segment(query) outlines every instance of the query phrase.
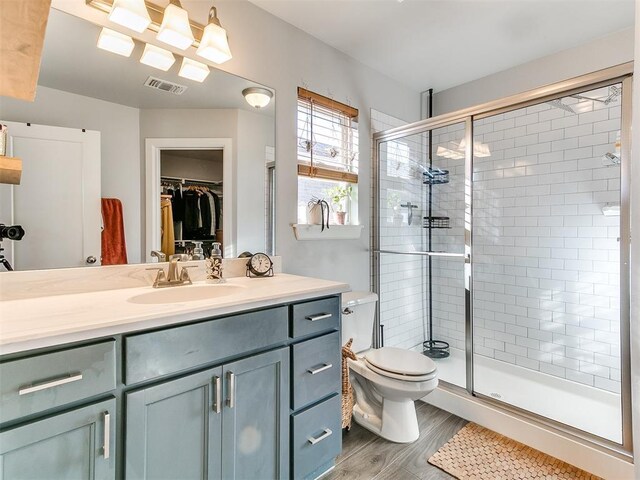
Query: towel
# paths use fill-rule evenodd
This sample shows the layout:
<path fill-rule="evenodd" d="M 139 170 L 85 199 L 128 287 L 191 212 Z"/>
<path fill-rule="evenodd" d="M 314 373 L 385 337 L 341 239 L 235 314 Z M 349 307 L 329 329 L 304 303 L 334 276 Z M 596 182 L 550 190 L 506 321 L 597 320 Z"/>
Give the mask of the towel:
<path fill-rule="evenodd" d="M 127 257 L 124 228 L 122 203 L 119 199 L 111 198 L 102 198 L 101 203 L 103 226 L 101 241 L 101 247 L 102 265 L 106 265 L 127 264 Z"/>

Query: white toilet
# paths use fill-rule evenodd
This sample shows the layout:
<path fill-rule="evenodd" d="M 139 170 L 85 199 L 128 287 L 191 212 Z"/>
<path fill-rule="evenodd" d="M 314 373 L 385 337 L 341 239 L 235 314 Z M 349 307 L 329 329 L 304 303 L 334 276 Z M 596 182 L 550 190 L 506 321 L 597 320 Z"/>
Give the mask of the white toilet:
<path fill-rule="evenodd" d="M 436 364 L 431 359 L 417 352 L 393 347 L 372 348 L 372 342 L 377 294 L 368 292 L 350 292 L 342 295 L 342 338 L 343 344 L 353 337 L 352 349 L 358 358 L 356 361 L 349 360 L 351 383 L 355 392 L 355 403 L 353 411 L 353 419 L 362 426 L 384 438 L 397 443 L 412 443 L 420 437 L 414 402 L 434 390 L 438 384 Z"/>

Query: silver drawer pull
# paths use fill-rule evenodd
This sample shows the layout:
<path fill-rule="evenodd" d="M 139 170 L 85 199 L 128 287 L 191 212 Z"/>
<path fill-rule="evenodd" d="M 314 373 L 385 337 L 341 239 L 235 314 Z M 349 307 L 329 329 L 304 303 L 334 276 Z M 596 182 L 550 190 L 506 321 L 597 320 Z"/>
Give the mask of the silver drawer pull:
<path fill-rule="evenodd" d="M 110 455 L 110 415 L 108 411 L 103 413 L 104 426 L 103 449 L 103 455 L 105 459 L 108 459 Z"/>
<path fill-rule="evenodd" d="M 226 401 L 227 406 L 232 409 L 235 405 L 235 376 L 232 372 L 227 372 L 228 384 L 228 397 Z"/>
<path fill-rule="evenodd" d="M 315 369 L 309 369 L 306 371 L 312 375 L 314 375 L 326 370 L 330 369 L 334 366 L 331 364 L 323 364 L 323 366 Z"/>
<path fill-rule="evenodd" d="M 18 393 L 20 395 L 24 395 L 47 389 L 81 380 L 82 380 L 83 376 L 81 373 L 75 373 L 63 377 L 37 384 L 23 387 L 19 388 Z"/>
<path fill-rule="evenodd" d="M 314 437 L 309 438 L 308 440 L 310 444 L 314 445 L 318 443 L 332 435 L 332 430 L 328 428 L 325 428 L 323 434 L 319 436 L 314 438 Z"/>
<path fill-rule="evenodd" d="M 312 322 L 332 317 L 332 313 L 321 313 L 321 314 L 307 316 L 304 318 Z"/>
<path fill-rule="evenodd" d="M 221 378 L 215 375 L 214 380 L 215 391 L 214 394 L 215 395 L 214 404 L 213 408 L 215 413 L 219 414 L 221 412 L 222 396 L 222 385 Z"/>

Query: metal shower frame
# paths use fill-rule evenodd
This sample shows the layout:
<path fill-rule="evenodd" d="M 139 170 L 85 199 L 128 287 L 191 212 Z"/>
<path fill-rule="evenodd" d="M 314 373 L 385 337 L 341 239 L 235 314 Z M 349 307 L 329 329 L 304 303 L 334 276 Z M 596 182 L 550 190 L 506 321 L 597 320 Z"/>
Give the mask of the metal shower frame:
<path fill-rule="evenodd" d="M 413 252 L 409 254 L 427 257 L 463 257 L 465 278 L 465 329 L 466 389 L 441 380 L 444 387 L 460 395 L 470 397 L 476 402 L 503 409 L 525 420 L 534 422 L 563 436 L 609 453 L 628 461 L 633 461 L 631 394 L 630 327 L 630 216 L 631 130 L 633 62 L 629 62 L 538 88 L 519 94 L 379 132 L 373 134 L 373 197 L 371 258 L 373 291 L 380 294 L 380 254 L 408 254 L 401 251 L 380 248 L 380 188 L 379 151 L 381 143 L 464 122 L 465 127 L 465 254 L 427 252 Z M 505 403 L 474 391 L 473 334 L 473 240 L 472 236 L 473 188 L 473 121 L 571 95 L 577 95 L 589 90 L 615 84 L 622 83 L 621 156 L 624 160 L 621 164 L 620 258 L 620 302 L 622 437 L 622 443 L 614 442 L 520 408 Z M 374 332 L 374 346 L 379 347 L 381 342 L 380 315 L 380 302 L 378 302 Z"/>

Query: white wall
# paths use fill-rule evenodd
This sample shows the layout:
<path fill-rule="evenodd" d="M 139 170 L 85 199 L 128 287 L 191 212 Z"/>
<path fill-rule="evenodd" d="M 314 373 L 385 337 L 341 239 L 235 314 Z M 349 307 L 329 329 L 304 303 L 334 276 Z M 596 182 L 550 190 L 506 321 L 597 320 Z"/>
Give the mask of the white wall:
<path fill-rule="evenodd" d="M 266 147 L 275 145 L 275 139 L 274 118 L 257 113 L 239 110 L 238 118 L 237 160 L 236 169 L 237 177 L 236 181 L 237 241 L 237 254 L 247 251 L 253 252 L 265 250 L 265 232 L 266 224 L 265 211 Z"/>
<path fill-rule="evenodd" d="M 140 217 L 141 201 L 140 188 L 141 176 L 138 161 L 140 153 L 139 142 L 139 109 L 39 86 L 34 103 L 4 97 L 0 97 L 0 116 L 3 120 L 101 131 L 101 176 L 102 196 L 118 198 L 123 202 L 125 231 L 128 259 L 131 264 L 141 262 L 141 241 Z"/>
<path fill-rule="evenodd" d="M 434 94 L 434 116 L 477 105 L 592 72 L 634 60 L 634 28 L 628 28 L 577 47 L 565 50 L 452 88 Z"/>
<path fill-rule="evenodd" d="M 182 156 L 174 156 L 171 151 L 161 151 L 161 175 L 207 181 L 223 181 L 223 156 L 221 150 L 216 150 L 211 152 L 211 157 L 207 159 L 195 158 L 189 158 Z"/>

